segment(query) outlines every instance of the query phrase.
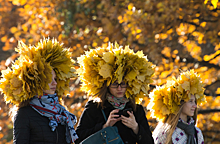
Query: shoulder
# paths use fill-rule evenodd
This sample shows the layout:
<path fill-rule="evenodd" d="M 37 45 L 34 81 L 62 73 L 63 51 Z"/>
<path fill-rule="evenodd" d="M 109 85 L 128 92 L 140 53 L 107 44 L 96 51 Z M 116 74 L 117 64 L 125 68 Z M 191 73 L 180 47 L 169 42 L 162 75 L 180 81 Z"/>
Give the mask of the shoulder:
<path fill-rule="evenodd" d="M 23 123 L 28 124 L 29 121 L 32 116 L 32 115 L 36 113 L 31 106 L 24 106 L 26 107 L 19 108 L 15 114 L 13 119 L 14 123 L 15 126 L 19 125 Z"/>
<path fill-rule="evenodd" d="M 29 113 L 30 114 L 34 112 L 34 111 L 32 107 L 28 105 L 29 106 L 22 107 L 17 110 L 16 117 L 18 116 L 27 117 Z"/>
<path fill-rule="evenodd" d="M 187 138 L 188 138 L 186 133 L 181 129 L 177 127 L 176 127 L 172 135 L 172 140 L 174 144 L 182 143 L 186 143 L 187 142 Z"/>
<path fill-rule="evenodd" d="M 197 133 L 202 133 L 202 132 L 199 128 L 195 126 Z"/>
<path fill-rule="evenodd" d="M 95 101 L 91 100 L 87 102 L 85 106 L 86 109 L 94 108 L 98 108 L 98 104 L 100 103 L 96 102 L 93 102 Z"/>
<path fill-rule="evenodd" d="M 160 124 L 158 124 L 158 125 L 153 132 L 153 136 L 152 134 L 155 143 L 157 144 L 164 143 L 166 140 L 167 134 L 164 129 L 160 127 Z"/>
<path fill-rule="evenodd" d="M 18 112 L 24 112 L 33 111 L 33 109 L 29 104 L 28 106 L 22 107 L 18 109 Z"/>
<path fill-rule="evenodd" d="M 138 104 L 136 104 L 137 111 L 138 110 L 143 110 L 144 109 L 142 105 Z"/>
<path fill-rule="evenodd" d="M 14 120 L 19 119 L 32 119 L 33 117 L 37 117 L 42 116 L 40 114 L 29 105 L 24 107 L 19 108 L 15 114 L 14 119 Z"/>
<path fill-rule="evenodd" d="M 136 104 L 136 113 L 143 114 L 145 115 L 145 111 L 143 106 L 139 104 Z"/>
<path fill-rule="evenodd" d="M 198 127 L 195 127 L 196 129 L 198 139 L 198 143 L 200 144 L 204 143 L 204 140 L 202 132 Z"/>

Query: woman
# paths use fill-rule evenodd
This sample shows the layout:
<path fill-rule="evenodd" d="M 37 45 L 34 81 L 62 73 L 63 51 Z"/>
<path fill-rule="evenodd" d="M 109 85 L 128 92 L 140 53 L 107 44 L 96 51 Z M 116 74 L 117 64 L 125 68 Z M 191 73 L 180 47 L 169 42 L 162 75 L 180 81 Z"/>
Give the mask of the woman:
<path fill-rule="evenodd" d="M 20 54 L 20 56 L 12 66 L 12 70 L 8 69 L 3 72 L 3 79 L 1 80 L 0 89 L 4 94 L 5 101 L 13 103 L 16 110 L 14 114 L 13 143 L 18 144 L 69 144 L 75 141 L 78 137 L 75 132 L 74 127 L 77 119 L 74 115 L 70 113 L 60 104 L 62 101 L 62 96 L 68 94 L 69 85 L 69 81 L 71 77 L 75 76 L 73 65 L 74 63 L 70 56 L 70 53 L 60 44 L 55 40 L 50 40 L 49 38 L 41 41 L 35 46 L 27 46 L 20 41 L 17 50 Z"/>
<path fill-rule="evenodd" d="M 191 71 L 183 72 L 179 77 L 179 78 L 169 82 L 163 86 L 159 87 L 153 91 L 150 95 L 151 99 L 148 108 L 152 112 L 152 116 L 158 119 L 159 123 L 155 129 L 153 133 L 154 140 L 156 144 L 180 144 L 178 143 L 185 144 L 203 144 L 204 142 L 203 136 L 201 130 L 195 126 L 197 118 L 197 104 L 200 104 L 201 102 L 205 102 L 204 90 L 203 86 L 205 85 L 201 81 L 200 77 L 193 71 L 195 70 L 189 70 Z"/>
<path fill-rule="evenodd" d="M 126 46 L 124 50 L 116 43 L 115 45 L 111 44 L 107 47 L 98 48 L 95 50 L 91 50 L 79 58 L 78 59 L 80 66 L 78 70 L 79 76 L 83 83 L 82 85 L 82 89 L 95 97 L 100 98 L 100 102 L 93 100 L 89 101 L 86 105 L 76 130 L 79 138 L 75 143 L 79 143 L 91 135 L 104 128 L 111 126 L 117 126 L 119 134 L 125 144 L 146 144 L 146 140 L 149 144 L 154 143 L 145 112 L 142 106 L 135 103 L 147 94 L 148 84 L 152 82 L 151 78 L 154 72 L 153 66 L 141 52 L 135 53 Z M 107 119 L 106 122 L 100 109 L 103 109 Z"/>

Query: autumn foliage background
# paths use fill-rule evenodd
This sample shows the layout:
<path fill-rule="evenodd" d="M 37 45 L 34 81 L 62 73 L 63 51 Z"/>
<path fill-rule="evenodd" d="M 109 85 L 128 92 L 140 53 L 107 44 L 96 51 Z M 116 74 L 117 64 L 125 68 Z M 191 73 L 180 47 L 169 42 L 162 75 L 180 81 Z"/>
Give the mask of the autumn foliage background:
<path fill-rule="evenodd" d="M 87 50 L 92 49 L 98 46 L 107 45 L 109 41 L 113 42 L 117 41 L 121 45 L 129 45 L 134 51 L 141 50 L 146 54 L 151 62 L 156 65 L 154 81 L 151 85 L 151 91 L 157 85 L 161 85 L 174 76 L 177 76 L 181 70 L 185 70 L 194 69 L 201 76 L 202 80 L 206 85 L 205 95 L 207 95 L 207 103 L 200 106 L 197 125 L 202 130 L 206 144 L 215 144 L 220 143 L 220 127 L 219 123 L 220 119 L 220 39 L 220 2 L 217 0 L 0 0 L 0 70 L 6 69 L 15 59 L 19 55 L 13 51 L 17 44 L 18 40 L 22 40 L 25 44 L 34 44 L 44 37 L 53 37 L 57 39 L 70 49 L 73 59 L 75 59 Z M 71 88 L 70 95 L 64 98 L 65 103 L 71 112 L 79 118 L 88 99 L 85 93 L 80 90 L 80 83 L 79 79 L 73 79 L 70 84 Z M 3 95 L 0 95 L 0 144 L 12 144 L 12 129 L 13 125 L 8 115 L 8 111 L 11 106 L 4 103 Z M 152 131 L 158 122 L 150 117 L 150 112 L 146 111 Z M 146 97 L 142 103 L 146 109 L 149 99 Z M 74 67 L 78 68 L 77 63 Z"/>

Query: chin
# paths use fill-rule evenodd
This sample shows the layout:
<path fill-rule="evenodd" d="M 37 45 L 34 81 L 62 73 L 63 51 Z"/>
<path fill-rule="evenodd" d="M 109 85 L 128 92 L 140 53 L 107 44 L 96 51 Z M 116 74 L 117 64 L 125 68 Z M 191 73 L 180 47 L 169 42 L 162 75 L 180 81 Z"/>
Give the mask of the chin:
<path fill-rule="evenodd" d="M 44 92 L 47 94 L 55 94 L 55 92 Z"/>
<path fill-rule="evenodd" d="M 124 96 L 122 95 L 119 95 L 115 97 L 120 98 Z"/>

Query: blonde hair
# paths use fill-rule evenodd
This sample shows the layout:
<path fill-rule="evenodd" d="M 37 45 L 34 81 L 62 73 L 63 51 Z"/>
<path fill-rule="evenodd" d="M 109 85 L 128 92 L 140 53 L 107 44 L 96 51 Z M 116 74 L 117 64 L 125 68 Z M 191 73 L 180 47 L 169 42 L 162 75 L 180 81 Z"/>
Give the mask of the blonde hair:
<path fill-rule="evenodd" d="M 159 124 L 157 126 L 155 130 L 159 130 L 159 132 L 162 128 L 166 134 L 166 139 L 165 144 L 172 144 L 172 135 L 178 123 L 178 121 L 180 117 L 180 115 L 182 111 L 183 107 L 186 102 L 184 101 L 183 100 L 180 106 L 180 108 L 177 114 L 175 115 L 176 114 L 171 114 L 167 115 L 163 121 L 159 122 Z M 192 117 L 194 120 L 195 121 L 194 124 L 196 124 L 197 116 L 197 110 L 198 112 L 197 107 L 194 112 L 194 115 Z"/>

